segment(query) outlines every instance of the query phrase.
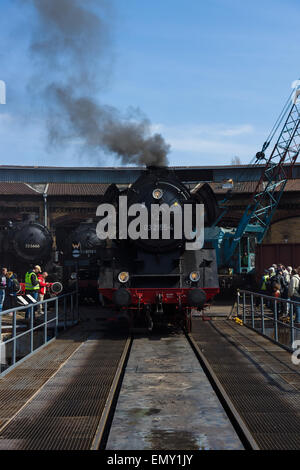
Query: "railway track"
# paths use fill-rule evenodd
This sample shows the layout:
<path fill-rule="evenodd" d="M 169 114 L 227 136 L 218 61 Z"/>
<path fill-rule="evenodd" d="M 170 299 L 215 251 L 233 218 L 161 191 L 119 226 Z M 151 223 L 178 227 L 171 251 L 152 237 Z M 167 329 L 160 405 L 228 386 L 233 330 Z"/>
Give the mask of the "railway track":
<path fill-rule="evenodd" d="M 188 340 L 209 380 L 227 415 L 235 429 L 246 450 L 259 450 L 259 447 L 253 437 L 227 393 L 218 378 L 205 355 L 201 350 L 191 334 L 185 334 Z"/>
<path fill-rule="evenodd" d="M 92 450 L 105 449 L 132 450 L 153 449 L 157 450 L 240 449 L 255 449 L 257 446 L 193 338 L 180 332 L 173 331 L 161 336 L 110 337 L 102 333 L 89 334 L 60 366 L 0 429 L 0 449 L 53 450 Z M 20 389 L 30 388 L 30 381 L 21 382 Z"/>
<path fill-rule="evenodd" d="M 258 449 L 257 445 L 210 366 L 204 355 L 198 347 L 192 336 L 184 333 L 179 333 L 158 337 L 134 337 L 118 402 L 114 404 L 114 415 L 109 424 L 110 429 L 106 433 L 106 443 L 102 442 L 102 447 L 111 450 L 163 450 Z"/>

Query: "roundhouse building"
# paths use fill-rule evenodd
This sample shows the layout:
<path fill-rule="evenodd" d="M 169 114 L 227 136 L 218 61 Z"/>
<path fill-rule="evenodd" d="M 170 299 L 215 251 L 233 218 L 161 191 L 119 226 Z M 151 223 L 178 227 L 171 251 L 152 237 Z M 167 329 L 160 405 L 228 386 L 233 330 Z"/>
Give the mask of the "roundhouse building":
<path fill-rule="evenodd" d="M 82 222 L 88 219 L 95 218 L 97 207 L 101 201 L 101 197 L 107 188 L 108 184 L 84 184 L 58 183 L 42 184 L 6 183 L 0 182 L 0 231 L 5 228 L 9 220 L 16 221 L 21 221 L 25 214 L 35 214 L 37 221 L 49 227 L 54 239 L 54 248 L 59 250 L 68 233 Z M 288 181 L 279 205 L 273 217 L 271 225 L 263 243 L 299 243 L 300 223 L 300 180 L 296 179 Z M 222 226 L 232 227 L 237 225 L 248 203 L 256 184 L 255 182 L 237 183 L 232 182 L 231 186 L 232 196 L 229 201 L 230 209 L 222 221 Z M 210 184 L 218 199 L 222 200 L 229 189 L 227 183 L 218 183 L 212 182 Z"/>
<path fill-rule="evenodd" d="M 64 240 L 69 232 L 78 226 L 81 222 L 95 217 L 98 204 L 108 185 L 104 184 L 55 184 L 57 183 L 31 185 L 23 183 L 0 183 L 0 229 L 4 230 L 9 220 L 17 222 L 22 220 L 26 214 L 35 214 L 37 221 L 50 229 L 54 240 L 54 249 L 60 250 Z"/>

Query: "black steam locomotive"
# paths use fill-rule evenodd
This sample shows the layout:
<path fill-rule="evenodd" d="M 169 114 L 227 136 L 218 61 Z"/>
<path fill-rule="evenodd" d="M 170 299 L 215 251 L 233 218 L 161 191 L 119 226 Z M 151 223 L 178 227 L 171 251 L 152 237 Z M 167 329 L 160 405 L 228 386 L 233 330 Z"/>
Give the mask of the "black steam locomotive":
<path fill-rule="evenodd" d="M 219 292 L 217 268 L 215 250 L 209 247 L 197 250 L 186 250 L 186 237 L 175 237 L 174 216 L 170 213 L 169 239 L 163 233 L 165 228 L 161 218 L 157 228 L 159 235 L 154 239 L 150 235 L 152 228 L 148 220 L 146 229 L 149 233 L 149 237 L 133 239 L 122 239 L 120 222 L 121 202 L 120 196 L 127 196 L 127 205 L 140 204 L 150 210 L 153 204 L 158 204 L 162 210 L 165 203 L 169 208 L 181 206 L 182 211 L 187 203 L 196 208 L 196 203 L 204 205 L 206 226 L 211 225 L 217 215 L 217 204 L 214 194 L 209 185 L 205 184 L 194 194 L 180 181 L 172 170 L 165 168 L 149 168 L 128 190 L 120 192 L 115 185 L 110 185 L 103 198 L 103 202 L 112 204 L 117 210 L 116 224 L 116 236 L 106 240 L 106 247 L 102 250 L 99 280 L 99 291 L 105 301 L 116 313 L 116 320 L 127 320 L 130 326 L 145 326 L 150 330 L 156 325 L 171 323 L 183 324 L 189 331 L 191 327 L 191 308 L 203 309 L 204 305 Z M 129 216 L 127 228 L 132 220 Z M 195 210 L 192 223 L 195 224 Z"/>
<path fill-rule="evenodd" d="M 1 233 L 1 260 L 2 264 L 15 271 L 22 278 L 28 267 L 37 264 L 42 264 L 47 271 L 50 267 L 49 262 L 51 258 L 53 241 L 50 231 L 44 226 L 38 223 L 34 214 L 31 214 L 26 216 L 22 222 L 9 222 L 6 228 Z"/>
<path fill-rule="evenodd" d="M 104 246 L 104 242 L 97 237 L 96 230 L 96 224 L 89 220 L 82 223 L 70 233 L 66 240 L 64 250 L 64 267 L 65 283 L 71 290 L 76 288 L 78 276 L 79 301 L 89 301 L 98 302 L 98 293 L 97 289 L 99 269 L 99 249 Z M 80 255 L 77 261 L 72 255 L 74 249 L 79 251 Z"/>
<path fill-rule="evenodd" d="M 0 246 L 1 264 L 11 270 L 17 275 L 21 288 L 19 294 L 25 294 L 25 288 L 24 279 L 26 271 L 36 264 L 42 265 L 44 270 L 50 273 L 47 279 L 49 286 L 46 291 L 51 295 L 57 295 L 62 291 L 63 287 L 61 283 L 56 281 L 61 281 L 61 275 L 54 262 L 52 254 L 53 240 L 50 231 L 44 226 L 36 222 L 36 214 L 30 214 L 25 216 L 22 222 L 9 222 L 5 229 L 1 231 L 0 242 Z"/>
<path fill-rule="evenodd" d="M 48 228 L 37 222 L 36 214 L 26 214 L 21 222 L 10 221 L 0 233 L 0 250 L 1 264 L 17 273 L 19 281 L 23 282 L 25 273 L 28 269 L 36 264 L 41 265 L 43 269 L 49 273 L 47 280 L 51 283 L 58 281 L 63 282 L 64 288 L 73 290 L 77 286 L 76 279 L 77 274 L 79 280 L 78 285 L 81 299 L 91 299 L 98 301 L 97 283 L 99 270 L 98 263 L 99 254 L 98 247 L 104 245 L 96 234 L 96 224 L 89 221 L 81 224 L 73 230 L 60 246 L 59 251 L 55 253 L 53 249 L 53 238 Z M 76 264 L 71 252 L 76 246 L 80 251 L 80 258 L 77 263 L 78 271 L 74 268 Z"/>

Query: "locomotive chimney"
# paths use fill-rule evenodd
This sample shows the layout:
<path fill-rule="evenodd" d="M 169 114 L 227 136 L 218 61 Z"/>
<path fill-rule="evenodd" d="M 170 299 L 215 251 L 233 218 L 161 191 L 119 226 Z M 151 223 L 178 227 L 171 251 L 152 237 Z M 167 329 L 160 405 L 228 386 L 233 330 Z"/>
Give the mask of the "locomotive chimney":
<path fill-rule="evenodd" d="M 164 165 L 148 165 L 146 166 L 147 170 L 152 171 L 159 171 L 159 170 L 168 168 L 168 166 Z"/>

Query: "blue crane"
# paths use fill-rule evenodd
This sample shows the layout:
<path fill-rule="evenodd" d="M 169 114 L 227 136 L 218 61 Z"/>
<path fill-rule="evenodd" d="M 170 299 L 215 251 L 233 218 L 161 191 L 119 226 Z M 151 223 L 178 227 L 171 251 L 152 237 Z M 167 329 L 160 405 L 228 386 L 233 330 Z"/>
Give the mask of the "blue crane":
<path fill-rule="evenodd" d="M 292 175 L 292 169 L 298 157 L 300 149 L 300 88 L 292 92 L 283 109 L 261 151 L 256 154 L 254 166 L 263 165 L 260 179 L 256 184 L 248 205 L 237 227 L 220 234 L 221 229 L 217 226 L 230 207 L 226 203 L 229 199 L 222 201 L 221 214 L 215 223 L 214 227 L 206 238 L 214 242 L 217 252 L 219 266 L 230 266 L 237 248 L 240 244 L 243 236 L 251 234 L 257 243 L 261 243 L 271 222 L 274 213 L 278 205 L 287 182 Z M 254 259 L 248 261 L 249 264 L 242 269 L 240 252 L 235 261 L 234 269 L 237 273 L 250 271 L 254 266 Z M 267 159 L 265 152 L 284 120 L 284 124 L 272 152 Z"/>

